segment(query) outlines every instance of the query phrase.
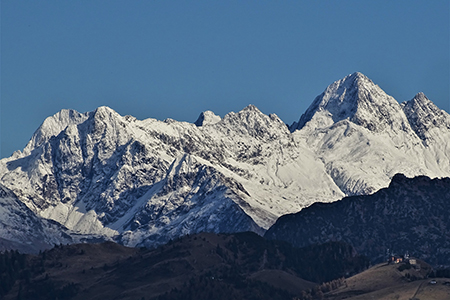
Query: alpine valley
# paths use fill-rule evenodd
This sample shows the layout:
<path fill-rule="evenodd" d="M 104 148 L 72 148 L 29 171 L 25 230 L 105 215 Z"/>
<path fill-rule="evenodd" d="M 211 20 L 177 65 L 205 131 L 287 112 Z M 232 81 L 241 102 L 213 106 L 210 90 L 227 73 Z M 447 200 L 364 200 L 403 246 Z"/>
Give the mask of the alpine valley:
<path fill-rule="evenodd" d="M 361 73 L 354 73 L 329 85 L 298 120 L 289 127 L 274 114 L 265 115 L 252 104 L 237 113 L 231 112 L 222 118 L 209 111 L 203 112 L 195 123 L 180 122 L 170 119 L 159 121 L 155 119 L 138 120 L 131 116 L 122 116 L 106 106 L 83 114 L 73 110 L 63 110 L 45 120 L 22 151 L 16 151 L 11 157 L 0 160 L 0 248 L 13 248 L 33 252 L 61 243 L 74 243 L 90 240 L 112 240 L 131 247 L 139 246 L 154 247 L 184 235 L 202 232 L 227 233 L 252 231 L 262 235 L 282 215 L 296 213 L 316 202 L 334 202 L 346 196 L 368 195 L 388 186 L 396 172 L 407 176 L 450 177 L 450 115 L 437 107 L 422 93 L 401 104 Z"/>

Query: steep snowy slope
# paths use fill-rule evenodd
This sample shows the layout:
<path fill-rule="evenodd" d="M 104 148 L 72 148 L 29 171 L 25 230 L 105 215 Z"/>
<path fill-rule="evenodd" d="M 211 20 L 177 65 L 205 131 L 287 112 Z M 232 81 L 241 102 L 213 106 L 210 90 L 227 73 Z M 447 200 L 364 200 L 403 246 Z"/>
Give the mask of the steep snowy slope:
<path fill-rule="evenodd" d="M 79 241 L 79 239 L 74 239 L 67 233 L 71 233 L 67 229 L 55 222 L 43 219 L 37 216 L 21 202 L 13 192 L 0 184 L 0 251 L 12 249 L 18 249 L 24 252 L 37 252 L 40 250 L 51 248 L 56 244 L 65 243 L 69 243 Z"/>
<path fill-rule="evenodd" d="M 307 111 L 301 117 L 298 123 L 294 123 L 290 128 L 297 142 L 309 145 L 314 153 L 324 162 L 327 172 L 345 194 L 350 195 L 372 193 L 381 188 L 386 187 L 394 174 L 400 172 L 408 176 L 425 175 L 433 177 L 450 176 L 448 160 L 450 156 L 448 137 L 450 131 L 446 126 L 448 119 L 448 114 L 436 108 L 431 102 L 424 111 L 417 110 L 413 103 L 401 105 L 361 73 L 354 73 L 330 85 L 322 94 L 317 97 Z M 433 142 L 424 143 L 423 135 L 417 134 L 422 127 L 428 128 L 426 133 L 436 132 Z M 439 127 L 428 120 L 434 120 L 435 116 L 439 116 Z M 414 117 L 416 112 L 423 117 Z"/>

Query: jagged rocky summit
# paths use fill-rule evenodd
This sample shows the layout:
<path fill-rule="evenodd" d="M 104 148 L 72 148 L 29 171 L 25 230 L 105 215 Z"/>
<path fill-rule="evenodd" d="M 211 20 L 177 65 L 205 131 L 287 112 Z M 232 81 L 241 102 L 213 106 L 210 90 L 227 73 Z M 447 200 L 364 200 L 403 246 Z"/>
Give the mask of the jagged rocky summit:
<path fill-rule="evenodd" d="M 179 122 L 169 119 L 162 122 L 154 119 L 138 120 L 131 116 L 122 116 L 107 107 L 100 107 L 93 112 L 81 113 L 71 110 L 63 110 L 45 120 L 22 152 L 17 151 L 11 157 L 0 160 L 0 184 L 11 191 L 26 208 L 41 220 L 50 220 L 66 229 L 70 237 L 114 239 L 128 246 L 154 246 L 179 236 L 203 231 L 216 232 L 254 231 L 261 234 L 273 224 L 280 215 L 297 212 L 315 202 L 331 202 L 348 195 L 370 194 L 388 185 L 394 174 L 400 172 L 409 176 L 426 175 L 432 177 L 450 176 L 450 115 L 438 108 L 422 94 L 402 104 L 386 94 L 368 78 L 358 72 L 332 84 L 316 99 L 298 122 L 289 127 L 274 114 L 266 115 L 251 104 L 238 113 L 231 112 L 222 118 L 209 111 L 203 112 L 195 123 Z M 0 232 L 0 237 L 8 237 L 7 233 Z"/>

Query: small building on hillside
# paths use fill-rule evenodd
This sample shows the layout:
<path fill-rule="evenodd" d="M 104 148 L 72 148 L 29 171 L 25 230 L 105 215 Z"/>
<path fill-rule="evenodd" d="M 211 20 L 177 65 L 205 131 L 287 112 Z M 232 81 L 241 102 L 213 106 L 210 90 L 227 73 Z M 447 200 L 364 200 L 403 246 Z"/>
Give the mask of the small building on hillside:
<path fill-rule="evenodd" d="M 393 263 L 397 264 L 400 263 L 408 263 L 412 265 L 418 265 L 418 264 L 417 260 L 409 255 L 409 251 L 405 251 L 407 252 L 403 255 L 397 255 L 393 253 L 395 252 L 389 252 L 389 249 L 387 249 L 387 255 L 388 259 L 387 260 L 388 264 Z"/>
<path fill-rule="evenodd" d="M 396 264 L 400 263 L 404 261 L 404 258 L 401 256 L 391 255 L 388 261 L 388 263 L 396 263 Z"/>

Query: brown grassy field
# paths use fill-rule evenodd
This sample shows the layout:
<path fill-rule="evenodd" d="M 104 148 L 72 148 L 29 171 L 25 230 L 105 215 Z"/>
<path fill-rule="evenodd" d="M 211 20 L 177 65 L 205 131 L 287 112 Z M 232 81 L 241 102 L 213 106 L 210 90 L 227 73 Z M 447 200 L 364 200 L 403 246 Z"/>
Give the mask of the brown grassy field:
<path fill-rule="evenodd" d="M 450 286 L 443 284 L 450 280 L 445 278 L 438 278 L 436 284 L 430 284 L 431 279 L 426 277 L 432 268 L 424 262 L 420 261 L 420 271 L 413 268 L 407 270 L 399 271 L 399 264 L 391 264 L 389 265 L 385 263 L 377 265 L 361 273 L 346 279 L 346 285 L 336 290 L 325 295 L 325 299 L 339 300 L 343 299 L 360 300 L 374 299 L 381 300 L 446 300 L 450 299 Z M 415 280 L 411 280 L 412 276 L 416 277 Z"/>

